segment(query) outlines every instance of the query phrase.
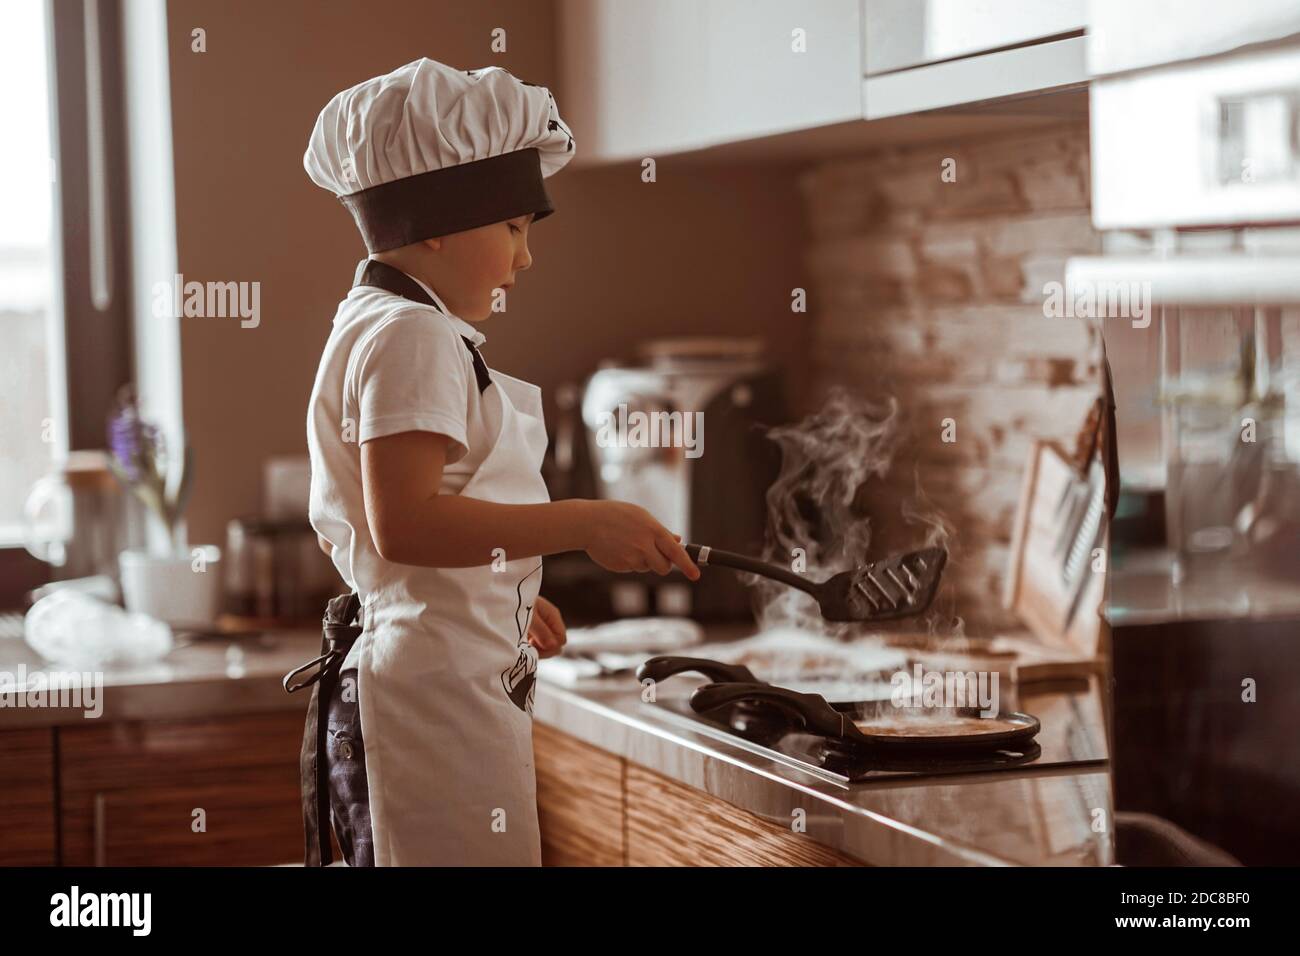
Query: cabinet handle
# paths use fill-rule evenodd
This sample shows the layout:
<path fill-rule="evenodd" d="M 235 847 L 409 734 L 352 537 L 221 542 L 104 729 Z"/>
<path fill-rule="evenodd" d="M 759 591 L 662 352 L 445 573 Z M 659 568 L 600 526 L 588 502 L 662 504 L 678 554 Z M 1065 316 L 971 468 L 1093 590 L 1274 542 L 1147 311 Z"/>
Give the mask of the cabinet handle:
<path fill-rule="evenodd" d="M 94 867 L 106 867 L 106 824 L 107 796 L 102 792 L 97 792 L 94 798 Z"/>

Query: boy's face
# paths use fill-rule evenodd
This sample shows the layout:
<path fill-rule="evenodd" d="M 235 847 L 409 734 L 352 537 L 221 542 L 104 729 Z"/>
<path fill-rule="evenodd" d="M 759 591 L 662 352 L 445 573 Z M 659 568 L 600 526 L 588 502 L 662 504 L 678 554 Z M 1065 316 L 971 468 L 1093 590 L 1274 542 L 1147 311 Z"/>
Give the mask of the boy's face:
<path fill-rule="evenodd" d="M 456 315 L 470 322 L 483 321 L 491 315 L 494 291 L 498 288 L 508 289 L 515 281 L 517 272 L 530 267 L 532 260 L 527 244 L 528 228 L 535 214 L 531 214 L 425 241 L 424 245 L 434 254 L 427 257 L 435 274 L 433 284 L 439 295 Z"/>

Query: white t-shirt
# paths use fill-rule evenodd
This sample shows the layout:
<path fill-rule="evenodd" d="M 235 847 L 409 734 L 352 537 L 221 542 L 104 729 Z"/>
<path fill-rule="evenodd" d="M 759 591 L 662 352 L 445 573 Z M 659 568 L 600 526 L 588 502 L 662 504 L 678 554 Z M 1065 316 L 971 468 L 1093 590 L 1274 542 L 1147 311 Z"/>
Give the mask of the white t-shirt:
<path fill-rule="evenodd" d="M 353 287 L 339 306 L 321 358 L 308 409 L 307 426 L 311 473 L 309 519 L 314 529 L 332 544 L 332 559 L 344 582 L 364 599 L 395 576 L 408 577 L 419 569 L 386 561 L 379 556 L 368 527 L 362 494 L 360 447 L 367 440 L 411 430 L 437 432 L 451 438 L 439 493 L 459 493 L 488 454 L 500 429 L 501 406 L 491 389 L 480 395 L 471 355 L 461 336 L 481 346 L 486 336 L 451 312 L 433 290 L 420 281 L 420 286 L 443 308 L 443 312 L 374 287 Z M 359 641 L 345 659 L 344 668 L 355 666 Z"/>

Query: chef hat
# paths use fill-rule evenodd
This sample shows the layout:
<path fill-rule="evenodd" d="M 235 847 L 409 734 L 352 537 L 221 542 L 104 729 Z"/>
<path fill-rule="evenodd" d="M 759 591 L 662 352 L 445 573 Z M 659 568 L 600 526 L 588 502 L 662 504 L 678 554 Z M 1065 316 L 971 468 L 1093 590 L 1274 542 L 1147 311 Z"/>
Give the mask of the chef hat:
<path fill-rule="evenodd" d="M 314 183 L 333 192 L 351 212 L 371 254 L 532 213 L 537 221 L 554 211 L 543 182 L 573 158 L 574 141 L 548 88 L 521 81 L 499 66 L 462 71 L 425 57 L 336 94 L 319 115 L 304 156 L 304 166 Z"/>

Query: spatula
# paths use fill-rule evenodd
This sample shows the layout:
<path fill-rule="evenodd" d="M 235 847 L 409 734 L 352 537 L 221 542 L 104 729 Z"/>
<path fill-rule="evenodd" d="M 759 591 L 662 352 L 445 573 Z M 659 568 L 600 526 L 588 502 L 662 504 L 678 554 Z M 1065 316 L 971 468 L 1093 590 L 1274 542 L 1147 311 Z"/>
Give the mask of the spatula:
<path fill-rule="evenodd" d="M 735 553 L 699 544 L 685 544 L 685 550 L 699 566 L 716 565 L 747 572 L 778 581 L 808 593 L 816 599 L 825 620 L 836 622 L 874 622 L 898 619 L 925 612 L 933 600 L 947 556 L 946 548 L 932 547 L 893 556 L 836 574 L 822 582 L 812 581 L 784 567 Z"/>

